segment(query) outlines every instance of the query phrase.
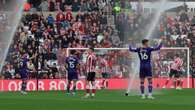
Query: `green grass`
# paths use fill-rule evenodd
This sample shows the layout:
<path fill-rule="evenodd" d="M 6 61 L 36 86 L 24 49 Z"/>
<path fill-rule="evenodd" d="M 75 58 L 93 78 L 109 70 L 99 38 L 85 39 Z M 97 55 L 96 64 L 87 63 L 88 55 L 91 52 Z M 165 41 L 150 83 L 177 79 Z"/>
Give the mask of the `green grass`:
<path fill-rule="evenodd" d="M 159 91 L 155 93 L 155 99 L 153 100 L 143 100 L 138 96 L 131 96 L 127 97 L 123 96 L 124 91 L 110 91 L 106 90 L 100 91 L 97 92 L 96 98 L 92 99 L 84 99 L 80 98 L 82 97 L 84 93 L 83 91 L 79 91 L 76 96 L 68 96 L 63 92 L 29 92 L 29 94 L 25 96 L 21 96 L 19 92 L 1 92 L 0 95 L 0 110 L 195 110 L 195 89 L 186 89 L 181 91 L 171 90 L 165 90 Z"/>

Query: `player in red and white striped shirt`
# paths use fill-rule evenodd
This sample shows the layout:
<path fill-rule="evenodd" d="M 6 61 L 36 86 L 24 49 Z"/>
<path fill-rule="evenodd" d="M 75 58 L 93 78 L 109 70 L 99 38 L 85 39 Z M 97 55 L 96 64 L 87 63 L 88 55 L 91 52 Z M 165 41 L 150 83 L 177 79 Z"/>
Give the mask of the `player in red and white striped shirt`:
<path fill-rule="evenodd" d="M 182 73 L 181 71 L 183 63 L 183 61 L 179 56 L 177 53 L 176 55 L 173 62 L 170 66 L 170 70 L 169 79 L 167 79 L 167 80 L 164 87 L 162 88 L 166 88 L 166 87 L 168 84 L 170 80 L 170 79 L 174 78 L 174 85 L 176 89 L 181 89 L 182 85 L 182 79 L 180 78 Z"/>
<path fill-rule="evenodd" d="M 102 82 L 102 88 L 106 88 L 108 86 L 107 77 L 108 79 L 109 68 L 108 70 L 109 66 L 108 68 L 108 62 L 105 57 L 104 55 L 104 57 L 100 59 L 100 67 L 103 81 Z"/>
<path fill-rule="evenodd" d="M 97 59 L 94 51 L 94 48 L 90 48 L 88 51 L 88 55 L 86 61 L 87 59 L 86 64 L 87 77 L 86 84 L 86 93 L 85 98 L 88 98 L 90 95 L 90 89 L 92 93 L 91 94 L 92 97 L 94 97 L 96 92 L 95 82 L 96 72 L 95 73 L 96 69 L 96 63 Z M 90 85 L 91 83 L 92 87 L 91 89 Z"/>

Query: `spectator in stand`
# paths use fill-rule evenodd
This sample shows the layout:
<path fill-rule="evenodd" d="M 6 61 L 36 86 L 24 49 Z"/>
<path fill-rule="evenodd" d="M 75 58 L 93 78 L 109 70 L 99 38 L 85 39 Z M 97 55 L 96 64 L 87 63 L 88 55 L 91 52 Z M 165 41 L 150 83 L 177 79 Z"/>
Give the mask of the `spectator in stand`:
<path fill-rule="evenodd" d="M 72 7 L 72 11 L 74 12 L 78 12 L 80 9 L 80 2 L 77 0 L 73 0 Z"/>
<path fill-rule="evenodd" d="M 29 73 L 30 78 L 36 78 L 36 70 L 35 66 L 32 61 L 31 59 L 27 64 L 27 67 L 29 70 L 28 69 Z"/>
<path fill-rule="evenodd" d="M 194 15 L 191 21 L 191 25 L 195 25 L 195 17 Z"/>
<path fill-rule="evenodd" d="M 49 0 L 49 11 L 53 12 L 54 10 L 55 12 L 55 0 Z"/>
<path fill-rule="evenodd" d="M 43 11 L 48 11 L 49 10 L 48 7 L 49 9 L 49 4 L 47 0 L 43 0 L 39 6 L 40 10 Z"/>
<path fill-rule="evenodd" d="M 51 15 L 53 14 L 49 14 L 48 18 L 47 16 L 47 20 L 48 26 L 49 24 L 52 28 L 54 26 L 55 20 L 53 16 Z"/>

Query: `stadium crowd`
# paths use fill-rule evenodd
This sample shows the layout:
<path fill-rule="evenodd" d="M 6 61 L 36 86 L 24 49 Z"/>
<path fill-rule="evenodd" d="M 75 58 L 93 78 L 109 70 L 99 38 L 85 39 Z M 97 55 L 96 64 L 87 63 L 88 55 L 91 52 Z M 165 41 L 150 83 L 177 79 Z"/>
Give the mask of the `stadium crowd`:
<path fill-rule="evenodd" d="M 47 11 L 51 12 L 61 10 L 61 11 L 65 11 L 67 7 L 71 7 L 72 11 L 74 12 L 83 11 L 81 12 L 90 11 L 88 12 L 95 11 L 104 10 L 104 8 L 107 8 L 107 5 L 113 5 L 114 0 L 27 0 L 30 2 L 25 5 L 27 6 L 26 11 Z"/>
<path fill-rule="evenodd" d="M 107 48 L 111 47 L 118 46 L 120 42 L 118 36 L 112 37 L 114 34 L 113 30 L 111 26 L 107 25 L 106 11 L 99 9 L 99 6 L 95 8 L 92 4 L 89 11 L 83 12 L 82 13 L 81 9 L 74 13 L 75 12 L 72 4 L 67 5 L 64 14 L 62 9 L 58 9 L 57 14 L 49 14 L 45 16 L 44 13 L 35 13 L 31 14 L 27 12 L 23 17 L 14 38 L 13 43 L 10 49 L 9 54 L 6 60 L 8 64 L 4 67 L 3 71 L 6 79 L 17 78 L 19 77 L 18 63 L 20 58 L 23 54 L 27 54 L 29 58 L 34 57 L 37 53 L 39 58 L 35 57 L 29 62 L 29 66 L 31 73 L 30 77 L 33 78 L 37 77 L 36 74 L 37 70 L 41 72 L 39 78 L 55 78 L 60 77 L 56 73 L 58 72 L 57 65 L 63 65 L 64 56 L 65 48 L 71 47 L 75 47 L 79 48 L 92 46 L 97 47 L 102 47 Z M 59 62 L 55 63 L 57 58 Z M 92 1 L 87 2 L 91 3 Z M 48 74 L 41 74 L 46 73 Z"/>
<path fill-rule="evenodd" d="M 153 38 L 157 38 L 161 37 L 164 38 L 164 46 L 169 47 L 187 47 L 191 46 L 192 32 L 192 25 L 195 24 L 195 17 L 190 16 L 185 12 L 183 11 L 174 16 L 166 15 L 166 12 L 165 14 L 161 16 L 158 27 L 157 27 L 153 36 L 158 36 Z M 150 14 L 146 14 L 144 13 L 140 14 L 136 13 L 128 15 L 124 14 L 125 13 L 121 13 L 117 16 L 116 21 L 116 26 L 119 31 L 120 38 L 123 40 L 129 40 L 124 38 L 126 38 L 135 36 L 135 39 L 133 40 L 139 39 L 141 38 L 136 37 L 137 36 L 146 37 L 146 32 L 142 30 L 144 30 L 148 31 L 149 25 L 152 21 L 151 21 L 154 16 L 155 15 Z"/>
<path fill-rule="evenodd" d="M 66 49 L 69 47 L 78 48 L 88 47 L 92 46 L 100 48 L 124 47 L 128 40 L 128 36 L 143 36 L 144 32 L 141 30 L 145 30 L 143 26 L 150 20 L 151 16 L 135 11 L 131 12 L 132 14 L 127 15 L 123 12 L 115 15 L 115 27 L 110 26 L 107 18 L 108 14 L 112 13 L 113 4 L 113 0 L 42 0 L 44 1 L 36 0 L 29 0 L 29 3 L 25 4 L 25 10 L 31 12 L 26 12 L 23 16 L 20 24 L 18 28 L 8 54 L 5 65 L 2 71 L 5 79 L 20 79 L 19 70 L 19 60 L 23 55 L 27 55 L 30 59 L 28 66 L 29 72 L 30 70 L 29 78 L 42 78 L 46 79 L 51 78 L 65 78 L 64 65 L 64 60 L 67 53 Z M 163 15 L 158 26 L 156 36 L 163 38 L 164 46 L 169 47 L 191 47 L 191 55 L 195 55 L 195 27 L 192 26 L 195 24 L 195 17 L 189 16 L 186 12 L 182 11 L 182 12 L 174 16 Z M 107 59 L 109 63 L 110 69 L 116 67 L 118 69 L 109 72 L 115 71 L 119 72 L 123 75 L 110 75 L 113 77 L 120 77 L 127 76 L 129 70 L 128 63 L 132 59 L 122 51 L 116 52 L 112 51 L 107 54 Z M 2 23 L 2 14 L 0 12 L 0 23 Z M 193 60 L 191 65 L 195 64 L 195 60 Z M 121 62 L 126 62 L 122 66 Z M 125 56 L 125 58 L 121 58 L 120 56 Z M 56 14 L 52 13 L 54 10 Z M 172 57 L 171 55 L 166 57 Z M 36 12 L 41 11 L 43 12 Z"/>

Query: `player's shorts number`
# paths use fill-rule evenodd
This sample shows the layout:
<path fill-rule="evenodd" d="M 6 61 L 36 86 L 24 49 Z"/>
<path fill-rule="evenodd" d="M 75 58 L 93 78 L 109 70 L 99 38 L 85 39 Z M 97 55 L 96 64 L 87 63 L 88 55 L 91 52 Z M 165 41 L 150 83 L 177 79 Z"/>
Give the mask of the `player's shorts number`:
<path fill-rule="evenodd" d="M 148 59 L 148 55 L 145 53 L 140 53 L 142 61 L 143 60 L 147 60 Z"/>

